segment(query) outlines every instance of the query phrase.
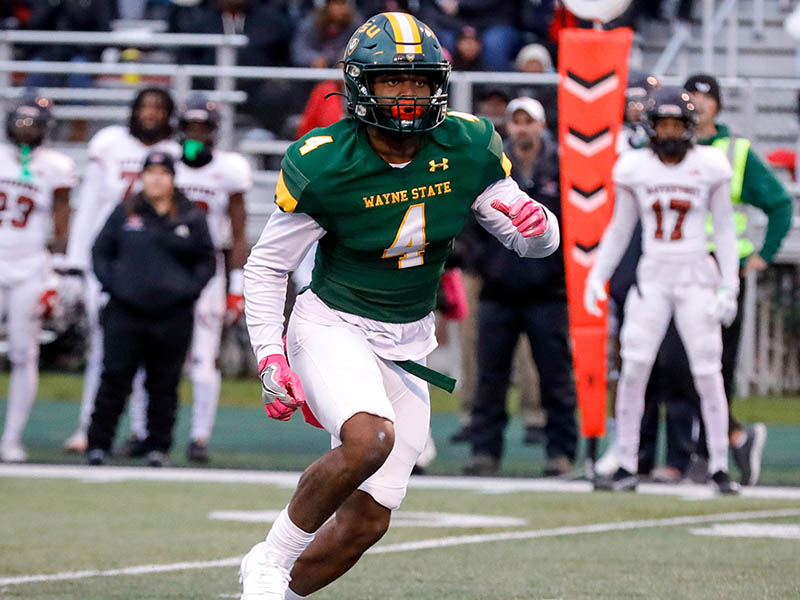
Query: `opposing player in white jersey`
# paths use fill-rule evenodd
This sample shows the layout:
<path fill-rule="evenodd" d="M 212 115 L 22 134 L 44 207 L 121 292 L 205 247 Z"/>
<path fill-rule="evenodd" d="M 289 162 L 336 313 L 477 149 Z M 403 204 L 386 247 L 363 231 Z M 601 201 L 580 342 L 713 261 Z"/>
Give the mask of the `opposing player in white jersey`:
<path fill-rule="evenodd" d="M 179 146 L 171 137 L 170 119 L 174 110 L 174 104 L 168 92 L 159 88 L 145 88 L 138 93 L 132 104 L 128 126 L 112 125 L 101 130 L 89 141 L 89 162 L 79 197 L 79 203 L 71 231 L 67 253 L 70 266 L 83 270 L 86 274 L 86 306 L 90 328 L 89 353 L 84 378 L 81 411 L 77 431 L 65 442 L 65 449 L 72 451 L 83 451 L 86 447 L 86 436 L 92 413 L 102 367 L 102 333 L 99 322 L 100 298 L 100 284 L 93 275 L 90 262 L 90 252 L 98 233 L 115 207 L 123 200 L 140 189 L 138 178 L 147 154 L 159 150 L 177 157 L 180 151 Z"/>
<path fill-rule="evenodd" d="M 54 308 L 57 293 L 47 241 L 52 227 L 53 238 L 50 248 L 63 256 L 67 240 L 69 220 L 69 192 L 77 183 L 74 163 L 68 156 L 41 146 L 52 121 L 49 100 L 31 94 L 24 97 L 8 115 L 6 129 L 9 144 L 0 144 L 0 321 L 5 317 L 8 335 L 8 356 L 11 366 L 6 415 L 0 447 L 0 459 L 5 462 L 24 462 L 28 457 L 20 441 L 38 388 L 39 334 L 43 317 Z"/>
<path fill-rule="evenodd" d="M 195 316 L 191 350 L 191 377 L 193 389 L 191 440 L 187 453 L 189 460 L 203 462 L 208 460 L 207 444 L 211 434 L 218 405 L 221 377 L 217 364 L 224 319 L 231 324 L 241 317 L 244 307 L 242 269 L 249 251 L 245 233 L 246 216 L 244 195 L 252 186 L 251 167 L 241 154 L 214 149 L 214 135 L 219 123 L 219 113 L 215 104 L 200 94 L 192 96 L 179 112 L 179 138 L 182 144 L 182 160 L 176 163 L 176 184 L 187 197 L 207 212 L 208 227 L 218 253 L 216 274 L 207 285 L 195 306 Z M 137 377 L 131 399 L 131 417 L 133 433 L 143 439 L 146 435 L 146 394 L 141 377 Z M 231 243 L 231 271 L 226 293 L 225 261 L 222 250 Z"/>
<path fill-rule="evenodd" d="M 621 338 L 622 370 L 617 390 L 616 407 L 619 468 L 612 477 L 597 479 L 595 489 L 631 490 L 636 488 L 639 439 L 645 392 L 652 365 L 672 316 L 688 354 L 695 385 L 701 398 L 701 412 L 708 435 L 711 475 L 721 493 L 736 493 L 728 475 L 727 403 L 721 373 L 721 324 L 729 323 L 736 314 L 738 283 L 738 260 L 729 188 L 731 172 L 725 155 L 711 147 L 694 146 L 695 110 L 686 92 L 672 87 L 656 91 L 647 110 L 644 124 L 651 146 L 622 153 L 613 171 L 617 192 L 613 219 L 602 239 L 595 264 L 587 278 L 584 301 L 587 312 L 601 314 L 596 302 L 606 299 L 605 285 L 627 246 L 638 218 L 642 223 L 643 254 L 637 269 L 637 281 L 627 296 Z M 708 254 L 706 223 L 709 211 L 713 220 L 716 261 Z"/>

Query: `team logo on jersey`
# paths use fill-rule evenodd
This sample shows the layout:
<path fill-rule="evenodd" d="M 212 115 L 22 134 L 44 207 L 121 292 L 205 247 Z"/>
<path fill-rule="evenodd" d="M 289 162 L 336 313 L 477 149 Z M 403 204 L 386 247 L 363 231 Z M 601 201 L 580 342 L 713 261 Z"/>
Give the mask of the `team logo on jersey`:
<path fill-rule="evenodd" d="M 449 166 L 449 162 L 448 158 L 444 157 L 439 164 L 433 158 L 429 162 L 429 172 L 435 172 L 437 168 L 441 168 L 444 171 L 448 170 Z"/>
<path fill-rule="evenodd" d="M 190 230 L 186 224 L 179 224 L 174 230 L 175 235 L 182 238 L 188 238 L 190 234 Z"/>
<path fill-rule="evenodd" d="M 141 231 L 143 228 L 143 221 L 139 215 L 134 214 L 128 216 L 123 229 L 129 231 Z"/>
<path fill-rule="evenodd" d="M 613 70 L 595 79 L 589 80 L 582 78 L 569 69 L 564 84 L 564 89 L 568 91 L 582 100 L 587 103 L 591 103 L 608 94 L 616 90 L 620 83 L 615 70 Z"/>

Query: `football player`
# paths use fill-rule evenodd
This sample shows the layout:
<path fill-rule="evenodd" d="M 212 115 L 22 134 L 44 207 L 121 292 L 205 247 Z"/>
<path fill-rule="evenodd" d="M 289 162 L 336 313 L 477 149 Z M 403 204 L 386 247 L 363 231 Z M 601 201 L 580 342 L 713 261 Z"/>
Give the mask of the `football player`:
<path fill-rule="evenodd" d="M 81 410 L 77 429 L 65 442 L 66 450 L 81 452 L 86 449 L 86 434 L 90 422 L 102 367 L 102 332 L 99 322 L 101 296 L 100 285 L 90 269 L 90 251 L 98 233 L 115 207 L 123 200 L 140 190 L 139 176 L 146 156 L 153 151 L 164 151 L 176 157 L 180 155 L 180 147 L 171 139 L 172 131 L 170 120 L 175 107 L 168 92 L 159 88 L 144 88 L 137 95 L 132 104 L 128 127 L 113 125 L 101 130 L 90 140 L 88 150 L 89 162 L 79 197 L 79 203 L 70 236 L 67 254 L 68 265 L 86 272 L 86 305 L 90 329 L 89 340 L 90 347 L 84 377 Z"/>
<path fill-rule="evenodd" d="M 5 315 L 8 326 L 8 355 L 11 367 L 5 423 L 0 444 L 0 459 L 5 462 L 23 462 L 28 458 L 20 441 L 38 388 L 39 334 L 43 318 L 55 308 L 57 293 L 47 241 L 52 224 L 53 239 L 50 248 L 62 257 L 67 241 L 70 211 L 69 206 L 70 191 L 77 183 L 74 163 L 71 158 L 42 145 L 53 122 L 50 100 L 31 93 L 25 95 L 7 115 L 6 134 L 10 143 L 0 145 L 0 319 Z"/>
<path fill-rule="evenodd" d="M 646 105 L 654 92 L 662 86 L 655 76 L 639 72 L 631 72 L 625 92 L 625 105 L 623 119 L 623 125 L 617 140 L 617 152 L 620 153 L 631 148 L 640 148 L 646 145 L 648 141 L 647 135 L 642 122 Z"/>
<path fill-rule="evenodd" d="M 193 405 L 191 439 L 187 452 L 190 461 L 208 462 L 207 444 L 211 434 L 218 405 L 221 377 L 217 365 L 223 322 L 235 323 L 243 314 L 243 267 L 249 250 L 245 229 L 246 215 L 244 193 L 252 187 L 251 169 L 245 158 L 238 153 L 218 151 L 214 147 L 214 135 L 220 121 L 217 105 L 198 93 L 192 96 L 179 112 L 179 139 L 182 146 L 182 160 L 176 164 L 176 184 L 187 197 L 207 213 L 208 226 L 218 253 L 216 274 L 207 285 L 195 306 L 194 325 L 191 347 L 191 377 L 193 389 Z M 131 400 L 132 429 L 142 440 L 146 435 L 146 394 L 141 377 L 137 377 Z M 225 262 L 222 251 L 231 239 L 231 270 L 226 292 Z"/>
<path fill-rule="evenodd" d="M 622 367 L 616 396 L 616 414 L 619 469 L 610 477 L 596 480 L 596 489 L 633 490 L 637 484 L 637 458 L 645 390 L 654 359 L 672 316 L 687 351 L 695 384 L 701 398 L 701 413 L 708 432 L 710 459 L 709 470 L 721 494 L 737 492 L 728 475 L 727 405 L 721 374 L 721 324 L 727 324 L 736 315 L 738 284 L 738 263 L 732 211 L 729 198 L 730 168 L 724 154 L 714 148 L 694 145 L 695 108 L 684 89 L 666 88 L 656 91 L 648 107 L 644 123 L 650 142 L 649 147 L 622 153 L 613 171 L 617 191 L 613 218 L 602 239 L 595 264 L 587 278 L 584 299 L 587 312 L 600 316 L 598 301 L 606 299 L 605 285 L 628 245 L 637 220 L 641 219 L 643 253 L 637 268 L 637 281 L 629 292 L 625 304 L 625 317 L 620 336 Z M 706 218 L 709 211 L 713 220 L 716 263 L 707 251 Z"/>
<path fill-rule="evenodd" d="M 502 141 L 488 120 L 446 110 L 450 66 L 432 29 L 407 13 L 380 13 L 356 29 L 344 52 L 343 66 L 348 116 L 329 127 L 313 130 L 292 145 L 284 157 L 275 196 L 277 207 L 245 264 L 245 314 L 250 337 L 259 362 L 266 411 L 270 417 L 287 421 L 296 409 L 331 433 L 332 449 L 304 471 L 292 499 L 278 517 L 264 542 L 255 545 L 241 562 L 242 600 L 302 598 L 340 577 L 387 531 L 391 514 L 404 498 L 411 470 L 427 439 L 430 411 L 427 381 L 451 389 L 452 381 L 425 366 L 425 357 L 435 346 L 433 313 L 439 281 L 453 241 L 471 214 L 510 249 L 525 257 L 549 256 L 559 245 L 558 221 L 549 211 L 523 193 L 510 176 L 511 163 L 502 152 Z M 310 288 L 298 296 L 288 327 L 286 355 L 281 339 L 287 276 L 317 239 L 319 243 Z"/>

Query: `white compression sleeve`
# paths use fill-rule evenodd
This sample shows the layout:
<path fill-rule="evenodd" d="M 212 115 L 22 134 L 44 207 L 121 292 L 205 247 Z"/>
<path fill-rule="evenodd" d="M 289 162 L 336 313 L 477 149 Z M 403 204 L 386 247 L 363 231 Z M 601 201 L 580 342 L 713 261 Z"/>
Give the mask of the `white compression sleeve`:
<path fill-rule="evenodd" d="M 271 216 L 258 241 L 252 249 L 244 268 L 245 316 L 250 339 L 258 361 L 271 354 L 282 354 L 283 313 L 286 296 L 288 274 L 298 266 L 312 245 L 325 235 L 325 230 L 310 216 L 276 210 Z"/>
<path fill-rule="evenodd" d="M 472 205 L 477 221 L 507 248 L 514 251 L 521 257 L 538 258 L 550 255 L 558 248 L 560 241 L 560 235 L 558 221 L 554 214 L 543 206 L 547 219 L 547 229 L 542 235 L 526 238 L 522 236 L 507 216 L 491 206 L 491 201 L 497 199 L 502 200 L 506 204 L 511 204 L 521 196 L 528 197 L 511 177 L 507 177 L 487 187 L 476 199 Z"/>
<path fill-rule="evenodd" d="M 611 222 L 604 233 L 599 246 L 595 263 L 591 271 L 590 277 L 595 277 L 604 283 L 609 280 L 627 248 L 639 218 L 639 213 L 634 194 L 630 189 L 617 184 L 614 211 Z"/>
<path fill-rule="evenodd" d="M 91 265 L 91 249 L 98 231 L 97 226 L 101 215 L 108 215 L 108 209 L 106 205 L 109 201 L 103 190 L 104 173 L 102 164 L 95 160 L 91 160 L 88 165 L 85 177 L 78 197 L 79 201 L 75 215 L 71 220 L 67 251 L 67 260 L 70 266 L 86 269 Z"/>

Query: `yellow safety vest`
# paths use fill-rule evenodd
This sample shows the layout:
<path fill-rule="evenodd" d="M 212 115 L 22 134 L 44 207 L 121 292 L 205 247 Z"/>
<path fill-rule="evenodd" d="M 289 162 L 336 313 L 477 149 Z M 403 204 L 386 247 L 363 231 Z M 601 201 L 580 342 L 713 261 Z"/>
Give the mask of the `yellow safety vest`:
<path fill-rule="evenodd" d="M 745 236 L 747 226 L 747 216 L 741 199 L 746 163 L 751 144 L 750 139 L 739 137 L 733 137 L 734 142 L 731 146 L 730 137 L 722 137 L 714 140 L 711 145 L 725 153 L 728 158 L 732 168 L 732 175 L 730 188 L 734 214 L 734 220 L 738 253 L 740 259 L 746 258 L 755 251 L 754 243 Z M 707 217 L 706 231 L 710 238 L 713 233 L 713 224 L 710 213 Z M 714 243 L 709 241 L 710 252 L 714 250 Z"/>

